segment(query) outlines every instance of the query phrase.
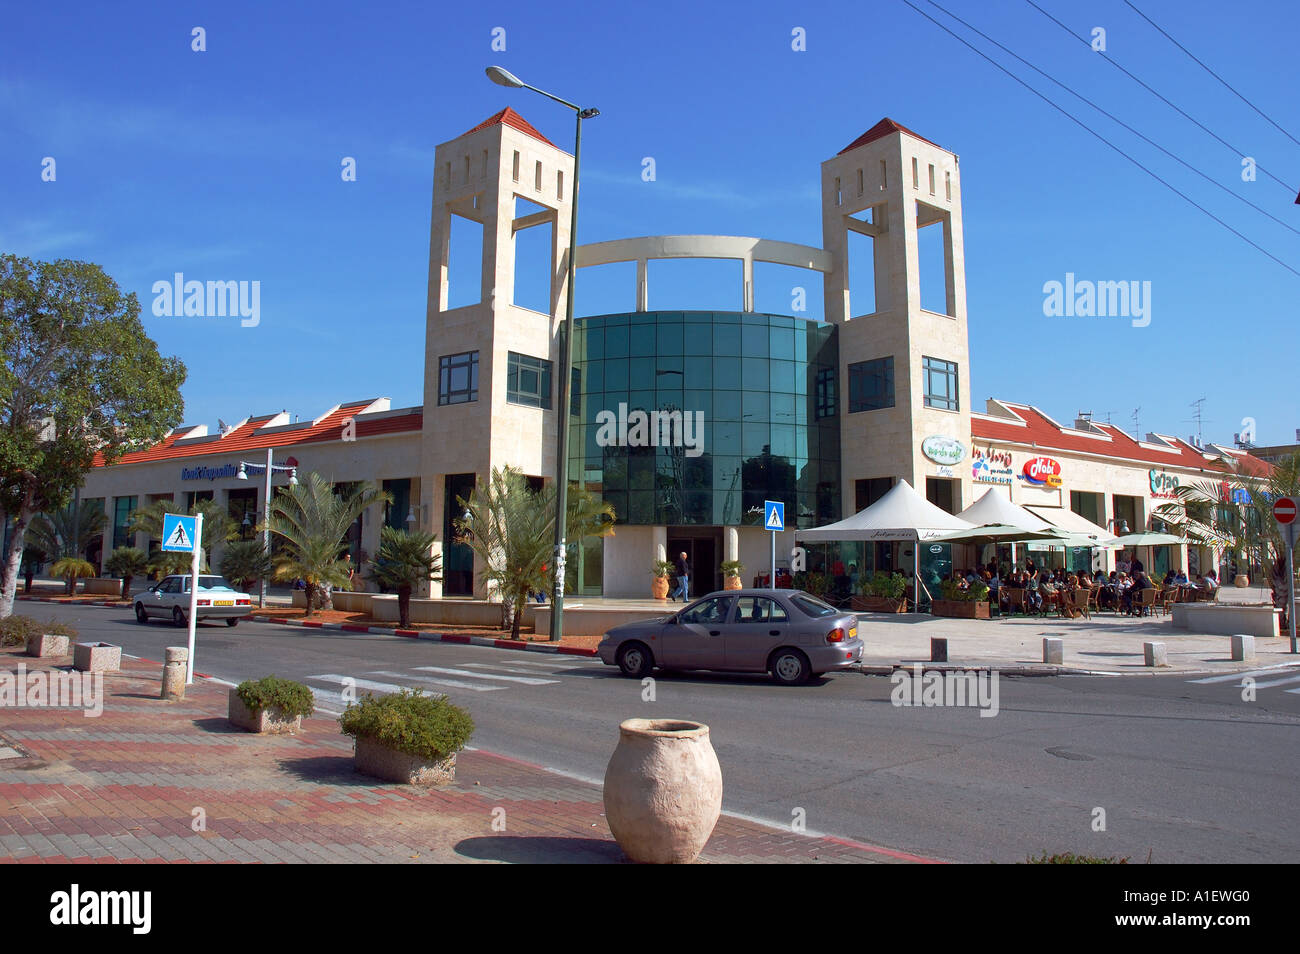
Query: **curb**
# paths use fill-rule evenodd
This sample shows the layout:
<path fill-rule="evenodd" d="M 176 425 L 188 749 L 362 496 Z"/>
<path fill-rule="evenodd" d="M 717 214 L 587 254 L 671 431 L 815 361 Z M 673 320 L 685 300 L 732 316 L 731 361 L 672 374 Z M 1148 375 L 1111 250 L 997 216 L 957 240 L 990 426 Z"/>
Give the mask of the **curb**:
<path fill-rule="evenodd" d="M 911 672 L 917 666 L 922 667 L 922 672 L 996 672 L 1001 675 L 1014 676 L 1092 675 L 1093 671 L 1054 666 L 1032 665 L 975 664 L 965 665 L 952 662 L 940 663 L 917 661 L 912 663 L 901 663 L 870 665 L 859 665 L 856 670 L 864 675 L 878 675 L 889 676 L 898 671 Z"/>
<path fill-rule="evenodd" d="M 426 632 L 351 624 L 288 619 L 254 614 L 247 618 L 255 621 L 307 628 L 428 640 L 537 653 L 595 657 L 596 650 L 476 636 L 462 634 Z"/>

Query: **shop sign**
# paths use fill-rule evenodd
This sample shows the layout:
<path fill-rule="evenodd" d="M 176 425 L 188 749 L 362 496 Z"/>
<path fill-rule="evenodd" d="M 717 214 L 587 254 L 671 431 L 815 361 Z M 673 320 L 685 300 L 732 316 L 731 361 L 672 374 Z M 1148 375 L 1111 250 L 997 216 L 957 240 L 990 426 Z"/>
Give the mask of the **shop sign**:
<path fill-rule="evenodd" d="M 975 482 L 993 484 L 1012 485 L 1014 476 L 1010 452 L 999 451 L 990 446 L 982 450 L 978 448 L 973 449 L 972 476 Z"/>
<path fill-rule="evenodd" d="M 924 439 L 921 447 L 923 455 L 933 462 L 944 465 L 957 465 L 965 458 L 966 452 L 964 444 L 959 440 L 941 435 L 932 435 Z"/>
<path fill-rule="evenodd" d="M 1024 463 L 1020 478 L 1032 486 L 1045 486 L 1051 488 L 1058 488 L 1062 485 L 1061 476 L 1061 465 L 1053 459 L 1039 456 L 1031 458 Z"/>
<path fill-rule="evenodd" d="M 1152 497 L 1173 499 L 1177 497 L 1176 490 L 1179 485 L 1179 477 L 1153 468 L 1149 473 L 1149 480 Z"/>
<path fill-rule="evenodd" d="M 235 478 L 238 472 L 238 466 L 234 464 L 227 464 L 219 466 L 198 466 L 191 468 L 182 468 L 181 475 L 181 481 L 200 480 L 206 480 L 213 481 L 226 478 Z"/>

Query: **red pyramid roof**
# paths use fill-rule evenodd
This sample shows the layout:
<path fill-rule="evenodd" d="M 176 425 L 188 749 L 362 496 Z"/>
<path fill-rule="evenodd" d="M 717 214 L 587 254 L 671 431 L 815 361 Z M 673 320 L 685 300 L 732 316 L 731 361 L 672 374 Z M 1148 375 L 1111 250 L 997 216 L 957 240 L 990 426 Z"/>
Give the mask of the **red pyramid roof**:
<path fill-rule="evenodd" d="M 503 123 L 553 147 L 557 148 L 533 126 L 519 114 L 510 107 L 506 108 L 490 117 L 466 132 L 466 136 L 495 125 L 499 123 Z"/>
<path fill-rule="evenodd" d="M 861 146 L 894 133 L 904 133 L 939 148 L 943 148 L 887 117 L 880 121 L 846 147 L 840 151 L 841 155 Z"/>

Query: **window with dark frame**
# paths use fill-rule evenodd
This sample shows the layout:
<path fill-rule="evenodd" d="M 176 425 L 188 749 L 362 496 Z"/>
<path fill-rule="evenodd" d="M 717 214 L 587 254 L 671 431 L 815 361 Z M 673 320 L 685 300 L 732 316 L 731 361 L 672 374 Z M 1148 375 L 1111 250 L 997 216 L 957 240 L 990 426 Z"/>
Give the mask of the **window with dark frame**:
<path fill-rule="evenodd" d="M 959 410 L 957 366 L 954 362 L 923 356 L 924 403 L 926 407 L 955 411 Z"/>
<path fill-rule="evenodd" d="M 479 353 L 475 351 L 442 356 L 439 360 L 439 393 L 438 402 L 440 406 L 472 402 L 478 400 L 478 373 Z"/>
<path fill-rule="evenodd" d="M 893 357 L 889 356 L 849 365 L 849 412 L 855 412 L 895 407 L 895 393 Z"/>
<path fill-rule="evenodd" d="M 815 419 L 821 419 L 835 416 L 837 412 L 836 381 L 836 369 L 827 368 L 818 371 L 815 384 Z"/>
<path fill-rule="evenodd" d="M 511 352 L 508 356 L 507 399 L 510 403 L 548 409 L 552 407 L 552 363 L 548 360 Z"/>

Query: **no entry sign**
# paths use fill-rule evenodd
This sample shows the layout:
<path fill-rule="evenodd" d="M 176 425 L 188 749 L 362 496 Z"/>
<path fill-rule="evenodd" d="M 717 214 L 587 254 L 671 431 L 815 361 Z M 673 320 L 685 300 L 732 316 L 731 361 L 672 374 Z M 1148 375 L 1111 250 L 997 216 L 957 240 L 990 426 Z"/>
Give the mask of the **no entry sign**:
<path fill-rule="evenodd" d="M 1284 526 L 1293 523 L 1297 516 L 1297 503 L 1295 499 L 1290 497 L 1280 497 L 1274 504 L 1272 510 L 1274 516 L 1278 523 Z"/>

